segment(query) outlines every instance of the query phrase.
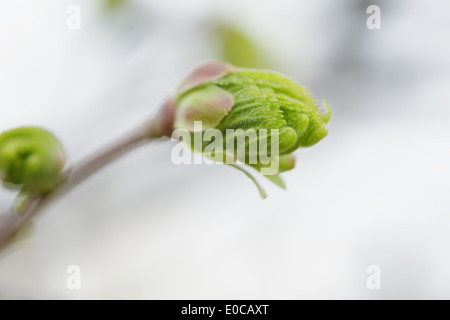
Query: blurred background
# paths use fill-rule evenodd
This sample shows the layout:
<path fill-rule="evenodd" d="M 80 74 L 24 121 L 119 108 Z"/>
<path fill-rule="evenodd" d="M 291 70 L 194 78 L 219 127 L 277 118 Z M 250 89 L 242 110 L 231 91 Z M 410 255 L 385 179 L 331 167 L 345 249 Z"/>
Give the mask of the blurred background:
<path fill-rule="evenodd" d="M 35 1 L 16 0 L 0 4 L 0 131 L 24 125 L 39 125 L 52 130 L 63 142 L 73 163 L 104 144 L 111 141 L 156 112 L 160 101 L 174 90 L 181 79 L 194 66 L 206 60 L 223 59 L 240 66 L 272 69 L 285 73 L 310 89 L 317 99 L 326 98 L 333 112 L 329 136 L 312 148 L 297 151 L 297 168 L 283 175 L 289 190 L 285 191 L 262 181 L 270 197 L 261 201 L 254 185 L 241 172 L 222 165 L 173 165 L 170 155 L 174 142 L 158 142 L 134 152 L 105 169 L 65 197 L 53 203 L 35 219 L 31 235 L 0 254 L 0 298 L 115 299 L 450 299 L 450 256 L 447 246 L 450 240 L 450 149 L 449 103 L 450 73 L 450 3 L 443 0 L 430 2 L 414 0 L 382 1 L 323 0 L 315 1 L 262 0 L 184 1 L 105 0 Z M 381 8 L 381 30 L 368 30 L 366 8 L 374 4 Z M 66 269 L 72 264 L 81 268 L 81 290 L 68 290 Z M 381 290 L 367 289 L 367 268 L 373 264 L 381 269 Z M 14 193 L 0 189 L 0 212 L 6 212 L 13 201 Z M 72 29 L 73 5 L 81 11 L 80 29 Z"/>

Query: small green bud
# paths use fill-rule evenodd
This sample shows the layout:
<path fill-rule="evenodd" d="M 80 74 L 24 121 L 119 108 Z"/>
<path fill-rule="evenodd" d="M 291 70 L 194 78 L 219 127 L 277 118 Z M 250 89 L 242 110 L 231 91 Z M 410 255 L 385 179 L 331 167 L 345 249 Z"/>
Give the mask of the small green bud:
<path fill-rule="evenodd" d="M 60 142 L 49 132 L 43 129 L 35 127 L 25 127 L 3 132 L 0 136 L 0 179 L 4 182 L 6 186 L 14 188 L 21 188 L 24 193 L 45 193 L 54 189 L 61 182 L 61 172 L 64 166 L 65 160 L 65 154 Z"/>

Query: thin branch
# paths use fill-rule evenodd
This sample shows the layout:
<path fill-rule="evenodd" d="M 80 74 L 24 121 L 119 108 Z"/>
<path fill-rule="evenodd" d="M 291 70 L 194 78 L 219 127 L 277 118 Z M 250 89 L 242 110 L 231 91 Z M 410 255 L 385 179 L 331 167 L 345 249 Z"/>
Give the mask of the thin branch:
<path fill-rule="evenodd" d="M 66 177 L 60 185 L 51 192 L 36 199 L 30 202 L 26 208 L 19 213 L 11 211 L 5 214 L 6 218 L 4 222 L 0 227 L 0 249 L 6 246 L 19 229 L 31 218 L 43 209 L 46 205 L 67 193 L 94 174 L 123 155 L 154 139 L 162 136 L 158 129 L 156 119 L 153 119 L 106 147 L 67 170 L 63 175 Z"/>

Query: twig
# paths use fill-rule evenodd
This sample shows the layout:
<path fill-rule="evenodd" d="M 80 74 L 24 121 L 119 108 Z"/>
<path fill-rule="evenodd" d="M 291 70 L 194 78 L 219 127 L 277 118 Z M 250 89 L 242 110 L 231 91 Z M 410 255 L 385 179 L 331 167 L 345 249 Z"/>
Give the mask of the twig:
<path fill-rule="evenodd" d="M 0 227 L 0 249 L 6 246 L 19 229 L 31 218 L 43 209 L 46 205 L 67 193 L 88 178 L 110 163 L 127 153 L 156 138 L 164 136 L 158 129 L 158 124 L 156 118 L 149 121 L 113 143 L 69 169 L 63 175 L 67 177 L 52 192 L 42 196 L 29 203 L 27 207 L 21 210 L 20 214 L 12 211 L 5 214 L 6 218 L 4 222 Z"/>

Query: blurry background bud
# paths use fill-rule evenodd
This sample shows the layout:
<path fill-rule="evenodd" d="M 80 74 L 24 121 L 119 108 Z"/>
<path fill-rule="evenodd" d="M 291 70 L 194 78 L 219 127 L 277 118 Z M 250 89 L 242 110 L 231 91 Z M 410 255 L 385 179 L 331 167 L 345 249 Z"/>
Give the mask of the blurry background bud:
<path fill-rule="evenodd" d="M 128 0 L 104 0 L 103 3 L 105 10 L 115 10 L 120 8 L 127 4 L 130 1 Z"/>
<path fill-rule="evenodd" d="M 59 141 L 49 132 L 43 129 L 35 127 L 23 127 L 12 130 L 0 134 L 0 178 L 6 186 L 17 189 L 21 188 L 23 192 L 30 193 L 45 193 L 50 191 L 61 182 L 61 172 L 64 166 L 65 160 L 65 153 Z"/>
<path fill-rule="evenodd" d="M 238 67 L 255 68 L 267 68 L 271 65 L 267 56 L 267 51 L 260 47 L 258 43 L 248 34 L 238 26 L 232 23 L 226 22 L 220 22 L 215 25 L 214 31 L 219 42 L 220 50 L 222 59 Z"/>

